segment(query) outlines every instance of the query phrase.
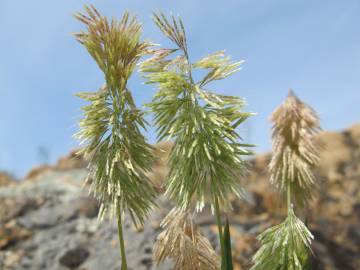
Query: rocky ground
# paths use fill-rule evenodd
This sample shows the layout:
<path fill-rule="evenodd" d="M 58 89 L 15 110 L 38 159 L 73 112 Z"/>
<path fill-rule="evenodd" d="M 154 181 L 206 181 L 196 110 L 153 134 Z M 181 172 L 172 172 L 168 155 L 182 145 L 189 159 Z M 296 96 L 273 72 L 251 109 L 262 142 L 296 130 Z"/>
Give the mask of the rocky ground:
<path fill-rule="evenodd" d="M 15 269 L 24 270 L 57 270 L 76 269 L 87 270 L 120 269 L 116 224 L 111 221 L 97 222 L 98 203 L 94 199 L 88 196 L 86 188 L 82 188 L 86 172 L 86 162 L 72 153 L 62 159 L 54 166 L 44 166 L 33 169 L 22 183 L 15 183 L 8 174 L 0 174 L 0 269 L 9 270 Z M 309 211 L 300 214 L 308 217 L 309 225 L 316 239 L 313 244 L 314 257 L 313 268 L 327 270 L 360 270 L 360 124 L 342 132 L 325 132 L 320 135 L 326 146 L 321 155 L 321 163 L 316 172 L 318 181 L 318 198 L 311 206 Z M 255 236 L 266 228 L 282 220 L 284 212 L 277 194 L 269 184 L 266 172 L 270 154 L 257 155 L 253 160 L 249 161 L 251 173 L 242 180 L 248 191 L 251 203 L 234 200 L 234 213 L 231 217 L 231 228 L 235 265 L 235 269 L 249 269 L 251 264 L 250 259 L 258 246 Z M 171 269 L 171 261 L 161 266 L 152 265 L 152 248 L 156 235 L 160 232 L 159 223 L 170 208 L 169 203 L 159 197 L 160 208 L 154 211 L 143 230 L 136 229 L 129 223 L 125 224 L 125 233 L 128 258 L 130 269 L 142 270 L 149 269 Z M 165 151 L 157 151 L 160 158 L 151 177 L 159 190 L 167 171 L 166 158 L 171 145 L 167 142 L 158 146 Z M 214 246 L 218 249 L 216 228 L 213 217 L 206 211 L 197 218 L 197 222 Z"/>

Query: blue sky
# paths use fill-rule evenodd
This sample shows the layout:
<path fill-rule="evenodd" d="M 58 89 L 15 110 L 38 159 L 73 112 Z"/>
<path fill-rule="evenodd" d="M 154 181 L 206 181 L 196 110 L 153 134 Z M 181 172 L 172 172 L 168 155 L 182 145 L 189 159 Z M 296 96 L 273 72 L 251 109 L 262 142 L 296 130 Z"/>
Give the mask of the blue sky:
<path fill-rule="evenodd" d="M 119 18 L 125 9 L 135 13 L 143 23 L 145 36 L 167 47 L 168 42 L 151 21 L 151 13 L 156 10 L 181 15 L 187 29 L 191 58 L 195 60 L 209 53 L 223 49 L 236 60 L 246 60 L 242 70 L 226 80 L 213 84 L 211 89 L 221 93 L 236 95 L 246 98 L 248 104 L 247 110 L 259 113 L 241 129 L 246 140 L 257 145 L 256 152 L 270 150 L 270 138 L 268 116 L 285 98 L 289 88 L 293 88 L 298 96 L 318 111 L 324 129 L 337 130 L 345 128 L 360 120 L 360 0 L 337 1 L 331 0 L 306 1 L 302 0 L 224 0 L 220 1 L 186 0 L 179 1 L 137 0 L 78 1 L 74 0 L 50 1 L 42 0 L 24 1 L 0 0 L 0 99 L 0 167 L 21 176 L 41 161 L 39 146 L 48 149 L 51 163 L 78 145 L 71 135 L 77 131 L 77 122 L 81 115 L 80 107 L 84 103 L 73 95 L 79 91 L 95 91 L 103 82 L 103 75 L 82 46 L 76 42 L 71 34 L 80 30 L 84 27 L 72 17 L 72 13 L 83 10 L 83 5 L 92 3 L 104 14 Z M 136 100 L 139 105 L 151 100 L 155 90 L 141 84 L 143 80 L 136 75 L 130 83 Z M 154 135 L 151 129 L 148 135 L 150 141 L 154 141 Z"/>

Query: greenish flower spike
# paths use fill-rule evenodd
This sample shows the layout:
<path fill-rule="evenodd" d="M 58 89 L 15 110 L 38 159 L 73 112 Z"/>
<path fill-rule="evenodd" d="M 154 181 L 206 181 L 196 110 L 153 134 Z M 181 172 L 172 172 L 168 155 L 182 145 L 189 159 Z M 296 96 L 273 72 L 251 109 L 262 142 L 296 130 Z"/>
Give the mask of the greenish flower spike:
<path fill-rule="evenodd" d="M 154 158 L 152 154 L 152 146 L 146 143 L 145 137 L 141 133 L 140 128 L 146 128 L 144 113 L 136 107 L 130 91 L 127 85 L 127 81 L 133 72 L 140 57 L 146 53 L 151 44 L 140 41 L 141 25 L 126 12 L 118 23 L 115 19 L 110 22 L 93 7 L 86 7 L 88 16 L 79 13 L 75 16 L 87 25 L 87 31 L 76 34 L 78 41 L 83 44 L 105 74 L 106 84 L 98 92 L 84 93 L 79 93 L 78 96 L 91 103 L 83 108 L 84 117 L 80 122 L 80 130 L 77 135 L 85 146 L 82 151 L 90 160 L 90 169 L 89 178 L 92 182 L 91 188 L 102 203 L 101 214 L 118 207 L 123 211 L 127 209 L 136 225 L 143 223 L 154 202 L 155 194 L 151 183 L 146 174 L 151 168 Z"/>
<path fill-rule="evenodd" d="M 149 84 L 155 84 L 158 89 L 153 101 L 149 106 L 155 115 L 155 123 L 157 127 L 159 141 L 168 138 L 176 140 L 170 156 L 170 172 L 168 177 L 166 194 L 177 202 L 182 209 L 187 209 L 191 201 L 195 201 L 200 211 L 206 202 L 210 202 L 214 206 L 217 201 L 224 206 L 228 205 L 229 194 L 241 195 L 238 173 L 244 172 L 244 163 L 240 156 L 251 154 L 245 147 L 249 146 L 240 142 L 240 137 L 235 129 L 252 114 L 241 111 L 245 105 L 244 101 L 237 97 L 216 94 L 204 88 L 211 81 L 224 79 L 239 69 L 242 62 L 231 62 L 229 58 L 225 56 L 223 51 L 208 56 L 194 63 L 190 63 L 184 27 L 181 20 L 173 17 L 169 20 L 161 13 L 154 15 L 154 21 L 163 33 L 177 46 L 172 49 L 158 49 L 153 51 L 153 57 L 141 63 L 141 69 Z M 192 74 L 195 69 L 206 69 L 207 73 L 201 80 L 195 81 Z M 168 57 L 177 53 L 175 57 Z"/>
<path fill-rule="evenodd" d="M 75 17 L 86 25 L 87 31 L 76 34 L 77 40 L 83 44 L 105 75 L 105 85 L 97 92 L 80 93 L 77 95 L 90 103 L 83 107 L 84 116 L 80 123 L 80 131 L 75 135 L 81 140 L 84 147 L 81 151 L 89 160 L 89 174 L 88 178 L 91 182 L 91 190 L 101 203 L 99 217 L 103 217 L 107 213 L 117 216 L 118 222 L 119 236 L 123 270 L 127 269 L 124 242 L 122 231 L 122 217 L 127 209 L 136 227 L 143 224 L 151 209 L 154 204 L 155 193 L 152 185 L 146 174 L 151 169 L 154 159 L 152 154 L 153 148 L 146 142 L 145 138 L 141 133 L 141 128 L 146 129 L 146 124 L 143 112 L 136 107 L 127 83 L 141 56 L 147 53 L 151 44 L 140 41 L 141 25 L 127 11 L 119 22 L 114 19 L 110 22 L 92 6 L 86 7 L 87 15 L 79 13 Z"/>
<path fill-rule="evenodd" d="M 267 230 L 258 236 L 258 239 L 261 243 L 261 247 L 257 252 L 253 258 L 254 266 L 249 270 L 304 270 L 308 262 L 308 257 L 311 252 L 310 246 L 313 236 L 301 220 L 296 217 L 292 209 L 290 209 L 288 216 L 284 222 Z"/>
<path fill-rule="evenodd" d="M 162 13 L 154 14 L 154 21 L 163 33 L 173 42 L 176 47 L 171 49 L 159 49 L 153 50 L 153 57 L 141 63 L 140 67 L 148 83 L 156 85 L 158 90 L 152 102 L 149 106 L 155 115 L 155 123 L 157 127 L 158 139 L 160 141 L 166 138 L 174 140 L 169 160 L 170 169 L 166 185 L 166 195 L 175 201 L 178 206 L 183 212 L 192 207 L 193 202 L 196 206 L 196 210 L 201 211 L 205 203 L 209 203 L 215 212 L 218 226 L 222 257 L 221 269 L 232 269 L 231 257 L 231 251 L 227 248 L 230 244 L 230 238 L 225 242 L 222 226 L 220 209 L 228 209 L 230 205 L 229 199 L 233 193 L 240 198 L 242 191 L 239 181 L 239 175 L 245 171 L 245 165 L 242 156 L 252 154 L 245 148 L 251 145 L 243 144 L 236 128 L 252 114 L 241 111 L 245 105 L 243 100 L 237 97 L 216 94 L 205 88 L 210 82 L 226 78 L 238 70 L 243 62 L 233 62 L 221 51 L 205 57 L 194 63 L 190 62 L 184 26 L 180 18 L 172 16 L 169 20 Z M 197 70 L 205 70 L 206 74 L 199 80 L 195 80 L 193 73 Z M 187 253 L 184 246 L 182 252 Z"/>

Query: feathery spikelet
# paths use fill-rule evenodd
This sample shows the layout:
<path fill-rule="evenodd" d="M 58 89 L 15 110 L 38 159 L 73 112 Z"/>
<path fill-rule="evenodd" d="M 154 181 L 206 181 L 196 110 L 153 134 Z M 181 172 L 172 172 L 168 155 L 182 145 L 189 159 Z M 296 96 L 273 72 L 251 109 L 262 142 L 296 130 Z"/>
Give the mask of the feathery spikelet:
<path fill-rule="evenodd" d="M 268 229 L 258 236 L 258 239 L 261 243 L 261 247 L 257 252 L 253 258 L 254 266 L 249 270 L 305 270 L 304 266 L 307 265 L 309 255 L 311 251 L 310 246 L 313 237 L 311 233 L 300 219 L 297 218 L 291 208 L 285 221 L 278 225 Z"/>
<path fill-rule="evenodd" d="M 278 108 L 274 112 L 271 117 L 273 124 L 273 156 L 269 166 L 271 181 L 286 197 L 288 212 L 287 217 L 284 222 L 265 231 L 258 238 L 261 243 L 261 247 L 254 256 L 253 259 L 254 266 L 250 270 L 302 270 L 307 269 L 311 250 L 310 246 L 313 236 L 305 225 L 300 219 L 296 217 L 293 208 L 293 197 L 295 202 L 303 205 L 311 199 L 315 184 L 312 170 L 319 160 L 318 148 L 319 146 L 314 137 L 319 130 L 319 120 L 314 110 L 302 102 L 290 91 L 286 101 Z"/>
<path fill-rule="evenodd" d="M 136 17 L 132 16 L 127 12 L 124 13 L 120 21 L 113 19 L 110 21 L 99 13 L 94 6 L 85 6 L 86 14 L 79 13 L 75 14 L 75 18 L 84 23 L 87 28 L 86 32 L 82 31 L 74 35 L 80 43 L 84 45 L 99 67 L 104 73 L 108 90 L 113 92 L 114 95 L 124 96 L 131 104 L 131 98 L 126 95 L 128 91 L 126 84 L 141 56 L 148 54 L 149 49 L 153 44 L 140 41 L 142 30 L 141 25 L 136 19 Z M 124 95 L 119 95 L 122 90 Z"/>
<path fill-rule="evenodd" d="M 154 158 L 152 154 L 153 150 L 152 146 L 148 144 L 140 129 L 147 127 L 144 118 L 144 113 L 136 107 L 127 83 L 141 56 L 147 53 L 151 44 L 140 41 L 141 25 L 127 11 L 119 22 L 114 19 L 110 22 L 92 6 L 86 7 L 87 15 L 79 13 L 75 17 L 86 25 L 87 31 L 76 34 L 78 41 L 84 45 L 104 73 L 106 84 L 97 92 L 78 93 L 78 96 L 91 103 L 83 107 L 84 116 L 80 123 L 80 130 L 76 135 L 85 146 L 81 152 L 90 159 L 89 168 L 89 177 L 91 181 L 91 190 L 97 197 L 102 205 L 99 214 L 102 218 L 107 211 L 111 214 L 123 213 L 127 208 L 136 226 L 142 224 L 154 203 L 155 193 L 150 181 L 146 175 L 151 168 Z"/>
<path fill-rule="evenodd" d="M 219 259 L 216 254 L 210 243 L 199 231 L 194 223 L 188 210 L 183 211 L 179 208 L 174 208 L 164 219 L 161 225 L 164 231 L 158 235 L 154 248 L 154 259 L 159 265 L 167 258 L 174 259 L 174 270 L 218 270 L 220 266 Z"/>
<path fill-rule="evenodd" d="M 222 207 L 228 207 L 228 199 L 230 194 L 241 195 L 242 190 L 239 185 L 238 174 L 245 172 L 245 167 L 241 156 L 252 154 L 245 148 L 250 145 L 241 143 L 241 139 L 236 130 L 237 126 L 247 119 L 252 113 L 241 112 L 246 103 L 241 98 L 216 94 L 203 88 L 212 81 L 223 79 L 238 70 L 243 61 L 233 63 L 222 51 L 208 56 L 192 64 L 189 58 L 184 27 L 181 20 L 173 17 L 169 20 L 161 13 L 154 15 L 154 20 L 162 32 L 178 47 L 174 49 L 160 49 L 154 51 L 154 57 L 142 62 L 140 68 L 149 84 L 155 84 L 158 90 L 152 102 L 149 106 L 155 115 L 155 123 L 157 127 L 159 141 L 168 138 L 175 140 L 169 159 L 170 170 L 165 193 L 183 209 L 187 209 L 191 201 L 197 201 L 197 209 L 201 210 L 205 203 L 210 203 L 213 207 L 216 199 Z M 195 82 L 191 72 L 195 69 L 204 69 L 209 72 L 199 81 Z M 169 59 L 168 57 L 178 51 L 178 56 Z"/>
<path fill-rule="evenodd" d="M 315 138 L 315 136 L 320 129 L 320 124 L 319 119 L 314 110 L 297 98 L 291 90 L 289 95 L 283 104 L 275 110 L 271 117 L 273 124 L 273 155 L 269 166 L 270 180 L 283 194 L 287 194 L 287 190 L 290 186 L 291 193 L 298 204 L 303 205 L 309 201 L 313 196 L 315 188 L 315 181 L 312 169 L 316 166 L 319 161 L 319 145 Z"/>

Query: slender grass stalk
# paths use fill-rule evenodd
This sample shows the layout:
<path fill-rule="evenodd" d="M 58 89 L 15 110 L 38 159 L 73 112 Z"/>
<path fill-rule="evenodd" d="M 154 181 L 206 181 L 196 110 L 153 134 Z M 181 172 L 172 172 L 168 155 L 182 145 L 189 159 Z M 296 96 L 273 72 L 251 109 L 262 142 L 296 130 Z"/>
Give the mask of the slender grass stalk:
<path fill-rule="evenodd" d="M 171 151 L 169 160 L 170 170 L 167 181 L 165 194 L 176 202 L 177 206 L 184 211 L 195 205 L 196 211 L 201 211 L 208 202 L 214 210 L 219 230 L 219 237 L 223 255 L 225 250 L 220 214 L 220 210 L 226 211 L 231 208 L 229 198 L 232 194 L 241 198 L 242 190 L 238 180 L 240 174 L 245 172 L 245 166 L 242 156 L 252 154 L 247 148 L 249 145 L 242 143 L 236 128 L 252 114 L 241 111 L 246 104 L 241 98 L 216 94 L 205 88 L 211 82 L 224 79 L 237 71 L 244 61 L 232 63 L 229 57 L 222 51 L 211 54 L 193 63 L 190 60 L 184 26 L 180 18 L 168 18 L 162 13 L 154 14 L 154 21 L 159 28 L 173 43 L 176 47 L 172 49 L 154 49 L 154 57 L 142 62 L 140 66 L 148 84 L 153 84 L 157 86 L 158 90 L 152 102 L 148 105 L 154 113 L 159 142 L 165 138 L 174 139 L 174 145 Z M 199 79 L 194 76 L 199 69 L 206 70 L 206 75 Z"/>
<path fill-rule="evenodd" d="M 291 203 L 292 205 L 291 200 L 291 186 L 290 181 L 288 181 L 287 194 L 287 206 L 288 212 L 291 207 Z"/>
<path fill-rule="evenodd" d="M 122 225 L 125 212 L 129 214 L 135 226 L 142 225 L 154 204 L 156 194 L 147 173 L 151 170 L 154 161 L 153 148 L 141 133 L 141 129 L 146 129 L 147 124 L 144 118 L 144 112 L 137 108 L 128 85 L 129 80 L 138 62 L 143 55 L 147 54 L 152 44 L 141 41 L 141 26 L 133 16 L 126 11 L 120 21 L 114 19 L 110 21 L 99 13 L 93 6 L 85 6 L 86 14 L 79 13 L 74 16 L 85 25 L 87 30 L 76 34 L 76 38 L 88 51 L 104 74 L 105 84 L 98 92 L 79 93 L 78 96 L 90 103 L 83 107 L 84 116 L 80 121 L 80 131 L 75 135 L 85 147 L 79 152 L 89 159 L 89 173 L 86 181 L 91 181 L 90 192 L 94 194 L 101 204 L 98 218 L 102 219 L 107 214 L 117 217 L 122 270 L 127 270 L 124 238 Z"/>
<path fill-rule="evenodd" d="M 224 231 L 224 251 L 222 263 L 222 270 L 232 270 L 233 268 L 232 255 L 231 240 L 230 233 L 230 229 L 228 217 L 226 217 L 226 221 Z"/>
<path fill-rule="evenodd" d="M 118 229 L 118 234 L 120 249 L 120 254 L 122 262 L 121 265 L 121 270 L 127 270 L 127 264 L 125 248 L 125 242 L 123 234 L 122 223 L 122 215 L 120 207 L 120 205 L 117 205 L 117 211 Z"/>
<path fill-rule="evenodd" d="M 214 200 L 214 208 L 215 214 L 218 230 L 221 253 L 222 258 L 225 258 L 224 257 L 225 252 L 224 241 L 223 228 L 221 218 L 220 208 L 219 205 L 218 200 L 216 197 Z M 221 264 L 221 268 L 224 269 L 224 260 L 222 259 Z"/>

